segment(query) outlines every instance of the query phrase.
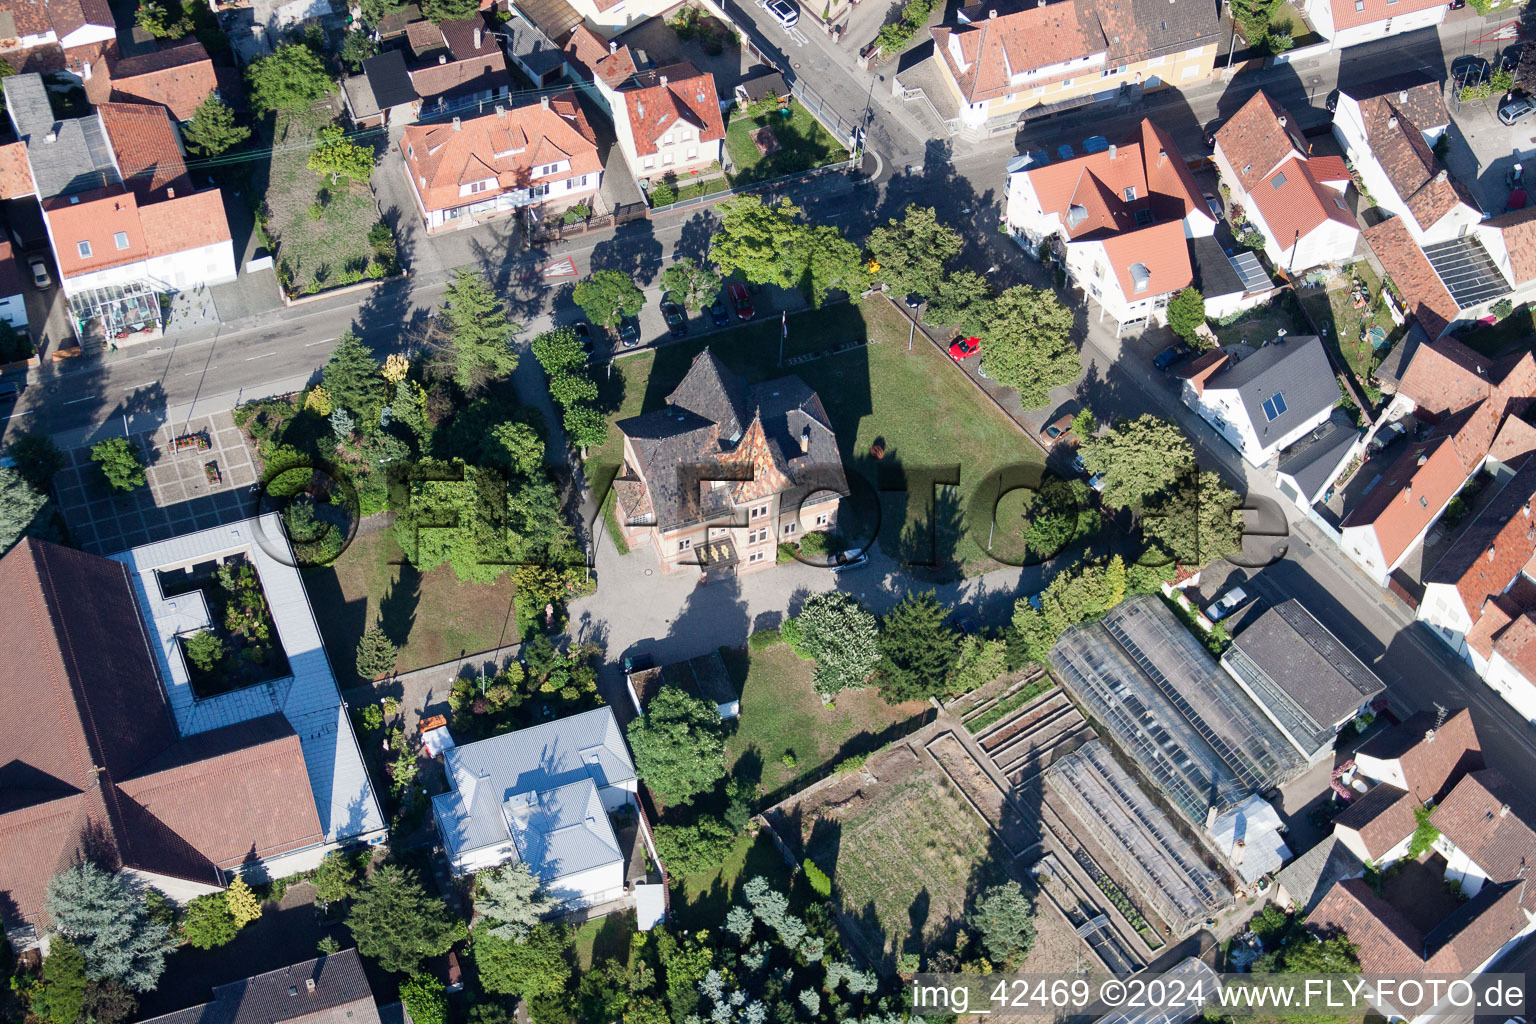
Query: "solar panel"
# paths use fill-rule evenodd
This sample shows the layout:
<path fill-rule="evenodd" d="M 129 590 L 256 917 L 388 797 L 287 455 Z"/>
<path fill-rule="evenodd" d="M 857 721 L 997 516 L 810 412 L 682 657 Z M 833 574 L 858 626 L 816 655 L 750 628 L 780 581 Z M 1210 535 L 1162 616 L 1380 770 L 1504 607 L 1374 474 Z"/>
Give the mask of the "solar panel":
<path fill-rule="evenodd" d="M 1282 393 L 1277 393 L 1264 401 L 1262 407 L 1268 421 L 1272 421 L 1287 411 L 1286 405 Z"/>
<path fill-rule="evenodd" d="M 1246 290 L 1250 292 L 1268 289 L 1272 284 L 1254 253 L 1247 251 L 1227 258 L 1234 270 L 1242 280 Z"/>

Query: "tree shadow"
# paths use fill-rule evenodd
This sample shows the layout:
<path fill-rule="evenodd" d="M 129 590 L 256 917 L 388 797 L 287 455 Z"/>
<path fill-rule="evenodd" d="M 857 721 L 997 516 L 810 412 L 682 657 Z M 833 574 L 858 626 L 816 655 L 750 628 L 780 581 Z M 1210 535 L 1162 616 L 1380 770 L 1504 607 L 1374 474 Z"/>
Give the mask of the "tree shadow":
<path fill-rule="evenodd" d="M 643 287 L 652 283 L 657 279 L 664 250 L 662 244 L 656 237 L 653 223 L 648 219 L 641 219 L 621 226 L 608 238 L 595 245 L 589 258 L 591 270 L 615 270 L 625 274 Z"/>
<path fill-rule="evenodd" d="M 416 613 L 421 601 L 421 574 L 413 565 L 399 564 L 397 578 L 390 583 L 389 590 L 379 598 L 378 619 L 379 625 L 397 646 L 404 645 L 410 636 L 416 620 Z"/>

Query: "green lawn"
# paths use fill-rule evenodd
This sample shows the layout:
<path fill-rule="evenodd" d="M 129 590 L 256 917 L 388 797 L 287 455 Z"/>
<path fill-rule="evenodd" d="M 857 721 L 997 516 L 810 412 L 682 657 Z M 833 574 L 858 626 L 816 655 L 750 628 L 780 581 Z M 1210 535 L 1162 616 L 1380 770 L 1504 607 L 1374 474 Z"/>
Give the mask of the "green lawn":
<path fill-rule="evenodd" d="M 719 929 L 731 903 L 737 897 L 741 885 L 755 876 L 762 876 L 770 880 L 775 891 L 791 894 L 791 872 L 765 830 L 756 837 L 743 834 L 717 870 L 672 878 L 671 926 L 683 930 L 702 928 L 712 932 Z M 797 910 L 795 897 L 792 893 L 791 907 Z"/>
<path fill-rule="evenodd" d="M 629 952 L 631 937 L 637 930 L 635 911 L 631 910 L 620 914 L 610 914 L 585 922 L 577 927 L 574 934 L 574 941 L 578 967 L 583 971 L 589 970 L 595 961 L 626 960 Z"/>
<path fill-rule="evenodd" d="M 331 566 L 301 571 L 333 668 L 342 687 L 353 683 L 357 642 L 366 626 L 379 620 L 400 649 L 397 672 L 411 671 L 518 641 L 512 598 L 515 589 L 509 574 L 492 586 L 461 583 L 447 566 L 422 574 L 404 561 L 389 529 L 359 534 Z"/>
<path fill-rule="evenodd" d="M 1213 327 L 1221 346 L 1245 343 L 1256 348 L 1274 339 L 1279 329 L 1284 329 L 1291 335 L 1302 335 L 1312 333 L 1307 320 L 1301 313 L 1293 293 L 1285 290 L 1272 302 L 1249 311 L 1239 320 L 1233 324 Z"/>
<path fill-rule="evenodd" d="M 327 105 L 308 110 L 277 113 L 273 128 L 273 153 L 264 175 L 258 170 L 259 187 L 264 191 L 262 224 L 280 268 L 279 277 L 296 296 L 385 274 L 368 243 L 368 231 L 379 222 L 379 210 L 368 181 L 341 181 L 335 184 L 305 166 L 320 129 L 332 122 L 332 112 Z"/>
<path fill-rule="evenodd" d="M 920 341 L 908 352 L 906 318 L 882 298 L 799 313 L 790 319 L 784 356 L 819 352 L 865 337 L 869 344 L 785 369 L 778 369 L 779 322 L 768 318 L 707 339 L 718 356 L 752 383 L 795 372 L 818 392 L 839 440 L 845 468 L 864 477 L 872 495 L 882 472 L 943 468 L 958 475 L 959 487 L 939 486 L 936 495 L 915 488 L 909 499 L 898 491 L 881 495 L 880 544 L 911 563 L 937 562 L 937 569 L 917 573 L 938 578 L 983 572 L 998 565 L 984 552 L 999 470 L 1037 484 L 1042 460 L 1037 448 L 1025 443 L 1017 427 L 973 386 L 943 353 Z M 706 341 L 692 339 L 616 362 L 603 399 L 614 420 L 661 407 Z M 588 479 L 618 470 L 623 444 L 616 430 L 604 446 L 590 453 Z M 877 441 L 883 454 L 878 460 L 871 454 Z"/>
<path fill-rule="evenodd" d="M 1324 293 L 1311 293 L 1303 300 L 1318 328 L 1327 330 L 1327 343 L 1350 369 L 1357 381 L 1366 383 L 1397 341 L 1406 333 L 1406 328 L 1394 324 L 1381 301 L 1381 281 L 1367 262 L 1359 262 L 1348 268 L 1360 281 L 1368 298 L 1363 308 L 1355 308 L 1353 279 L 1349 273 L 1342 274 Z M 1362 336 L 1363 328 L 1380 327 L 1386 330 L 1389 344 L 1378 349 Z"/>
<path fill-rule="evenodd" d="M 775 109 L 755 117 L 736 116 L 727 126 L 726 149 L 733 165 L 732 184 L 741 185 L 799 172 L 847 158 L 847 150 L 801 103 L 790 101 L 788 118 Z M 761 153 L 751 134 L 765 127 L 769 127 L 779 148 L 769 153 Z"/>
<path fill-rule="evenodd" d="M 737 647 L 724 649 L 727 665 L 741 693 L 741 714 L 727 747 L 727 760 L 732 776 L 760 777 L 760 792 L 766 795 L 798 787 L 790 784 L 814 775 L 854 754 L 865 753 L 884 745 L 877 738 L 887 730 L 922 713 L 928 706 L 920 701 L 894 706 L 886 704 L 872 687 L 839 694 L 832 708 L 825 707 L 811 685 L 813 662 L 800 659 L 786 643 L 780 643 L 760 652 Z"/>

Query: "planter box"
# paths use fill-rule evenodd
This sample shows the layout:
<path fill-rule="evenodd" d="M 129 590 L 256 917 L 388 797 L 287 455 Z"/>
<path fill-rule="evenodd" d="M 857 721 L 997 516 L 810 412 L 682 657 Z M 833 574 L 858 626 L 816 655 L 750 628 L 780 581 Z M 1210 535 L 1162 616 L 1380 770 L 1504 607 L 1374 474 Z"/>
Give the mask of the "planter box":
<path fill-rule="evenodd" d="M 171 449 L 173 454 L 189 451 L 207 451 L 211 449 L 211 443 L 206 436 L 198 434 L 180 436 L 173 439 Z"/>
<path fill-rule="evenodd" d="M 210 485 L 219 485 L 222 481 L 222 475 L 217 465 L 216 461 L 210 461 L 204 465 L 206 479 Z"/>

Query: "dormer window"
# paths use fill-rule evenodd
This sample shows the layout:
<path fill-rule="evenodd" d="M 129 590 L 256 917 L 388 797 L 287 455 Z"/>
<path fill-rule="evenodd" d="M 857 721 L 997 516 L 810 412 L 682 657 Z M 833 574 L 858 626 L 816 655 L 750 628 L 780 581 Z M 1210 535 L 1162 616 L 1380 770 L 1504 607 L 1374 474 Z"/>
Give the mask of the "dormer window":
<path fill-rule="evenodd" d="M 91 258 L 93 254 L 91 245 L 89 241 L 79 241 L 77 244 L 77 250 L 80 258 L 85 259 Z"/>
<path fill-rule="evenodd" d="M 1069 229 L 1073 229 L 1082 223 L 1087 217 L 1087 212 L 1085 207 L 1077 204 L 1073 204 L 1069 206 L 1067 214 L 1067 225 Z"/>
<path fill-rule="evenodd" d="M 1150 272 L 1146 265 L 1138 262 L 1131 265 L 1129 271 L 1132 279 L 1134 292 L 1139 294 L 1147 291 L 1150 283 Z"/>
<path fill-rule="evenodd" d="M 1123 194 L 1124 200 L 1127 202 L 1131 202 L 1135 200 L 1137 196 L 1135 186 L 1131 186 L 1124 189 Z"/>
<path fill-rule="evenodd" d="M 1244 165 L 1241 174 L 1246 175 L 1251 172 L 1252 167 L 1251 163 Z"/>

